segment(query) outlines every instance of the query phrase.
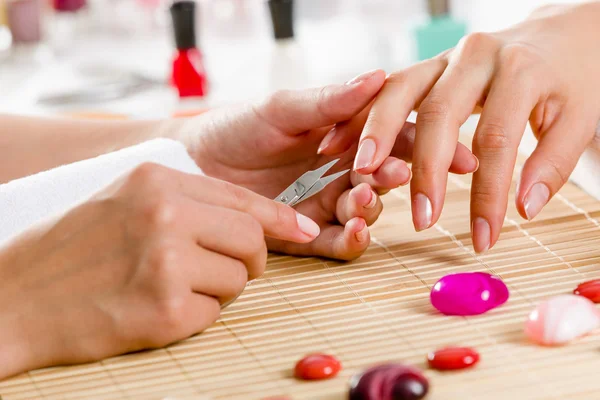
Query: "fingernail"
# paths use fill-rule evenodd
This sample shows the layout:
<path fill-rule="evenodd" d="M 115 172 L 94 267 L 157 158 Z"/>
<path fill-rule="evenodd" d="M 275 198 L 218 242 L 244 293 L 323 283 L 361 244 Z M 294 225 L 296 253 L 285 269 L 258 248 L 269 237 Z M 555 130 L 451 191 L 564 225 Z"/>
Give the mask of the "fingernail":
<path fill-rule="evenodd" d="M 321 152 L 325 150 L 331 143 L 336 134 L 337 131 L 335 125 L 326 135 L 323 139 L 318 149 L 317 154 L 321 154 Z"/>
<path fill-rule="evenodd" d="M 371 198 L 368 204 L 364 206 L 366 209 L 370 209 L 374 208 L 377 203 L 377 195 L 372 189 L 371 191 Z"/>
<path fill-rule="evenodd" d="M 524 203 L 524 209 L 528 220 L 532 220 L 536 216 L 537 216 L 542 209 L 547 203 L 549 200 L 550 192 L 548 188 L 545 184 L 541 183 L 537 183 L 533 185 L 526 197 Z"/>
<path fill-rule="evenodd" d="M 488 222 L 484 218 L 478 217 L 473 220 L 472 226 L 473 244 L 474 248 L 477 253 L 484 253 L 488 251 L 490 246 L 491 230 Z"/>
<path fill-rule="evenodd" d="M 367 81 L 368 80 L 378 71 L 376 70 L 372 70 L 359 75 L 352 79 L 347 82 L 346 81 L 346 85 L 352 85 Z"/>
<path fill-rule="evenodd" d="M 355 161 L 354 166 L 354 170 L 357 170 L 365 168 L 371 165 L 376 151 L 376 145 L 374 140 L 370 139 L 365 139 L 361 144 L 358 150 Z"/>
<path fill-rule="evenodd" d="M 315 238 L 319 235 L 320 229 L 318 225 L 314 221 L 307 217 L 297 212 L 296 215 L 298 226 L 303 233 L 310 237 Z"/>
<path fill-rule="evenodd" d="M 477 171 L 479 168 L 480 163 L 478 158 L 474 155 L 473 156 L 473 157 L 476 163 L 475 170 L 474 168 L 473 173 Z"/>
<path fill-rule="evenodd" d="M 360 231 L 355 233 L 355 237 L 358 242 L 362 243 L 366 241 L 368 237 L 369 230 L 368 226 L 364 225 L 366 226 L 361 230 Z"/>
<path fill-rule="evenodd" d="M 413 220 L 415 227 L 416 231 L 421 231 L 427 229 L 431 225 L 432 217 L 432 207 L 431 202 L 427 196 L 423 194 L 419 193 L 414 196 L 413 205 Z"/>

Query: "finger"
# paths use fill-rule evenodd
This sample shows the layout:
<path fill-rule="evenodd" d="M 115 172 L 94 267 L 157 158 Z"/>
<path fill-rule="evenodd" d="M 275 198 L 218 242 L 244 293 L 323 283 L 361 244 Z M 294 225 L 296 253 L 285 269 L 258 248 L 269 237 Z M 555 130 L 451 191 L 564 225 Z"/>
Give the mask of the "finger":
<path fill-rule="evenodd" d="M 348 120 L 337 123 L 327 134 L 320 143 L 317 153 L 325 155 L 335 155 L 343 153 L 349 150 L 356 142 L 360 136 L 366 122 L 373 103 L 372 100 L 360 113 Z"/>
<path fill-rule="evenodd" d="M 311 241 L 319 235 L 320 230 L 318 225 L 309 218 L 297 212 L 289 206 L 279 203 L 253 192 L 248 189 L 223 181 L 211 178 L 178 172 L 164 168 L 168 171 L 165 180 L 173 181 L 184 195 L 199 203 L 214 205 L 246 213 L 260 223 L 265 235 L 279 239 L 303 243 Z"/>
<path fill-rule="evenodd" d="M 299 91 L 280 91 L 271 96 L 267 101 L 257 106 L 255 110 L 263 119 L 283 132 L 288 132 L 292 134 L 299 134 L 311 129 L 334 124 L 338 122 L 348 120 L 359 112 L 370 102 L 380 89 L 385 79 L 385 72 L 381 70 L 374 70 L 361 75 L 342 85 L 334 85 Z"/>
<path fill-rule="evenodd" d="M 191 293 L 189 297 L 186 300 L 182 322 L 182 328 L 175 340 L 176 341 L 183 340 L 203 331 L 216 322 L 220 315 L 221 311 L 220 303 L 213 297 Z"/>
<path fill-rule="evenodd" d="M 372 225 L 377 219 L 383 210 L 383 206 L 378 196 L 367 183 L 363 183 L 350 190 L 345 191 L 338 199 L 336 209 L 336 216 L 339 222 L 344 225 L 353 218 L 360 217 L 365 220 L 368 226 Z"/>
<path fill-rule="evenodd" d="M 480 162 L 480 169 L 474 174 L 471 193 L 471 220 L 473 244 L 476 252 L 485 252 L 494 245 L 498 238 L 506 212 L 508 196 L 519 145 L 531 112 L 540 97 L 542 83 L 537 82 L 533 72 L 522 66 L 515 70 L 515 62 L 507 61 L 500 68 L 492 85 L 473 140 L 473 149 Z"/>
<path fill-rule="evenodd" d="M 269 248 L 273 251 L 300 256 L 317 256 L 340 260 L 351 260 L 357 258 L 366 250 L 370 243 L 370 236 L 369 229 L 365 221 L 361 218 L 353 218 L 343 227 L 339 225 L 330 225 L 323 228 L 322 233 L 316 240 L 308 244 L 303 245 L 269 239 L 267 241 Z"/>
<path fill-rule="evenodd" d="M 354 169 L 361 174 L 369 174 L 375 171 L 390 154 L 396 141 L 396 137 L 400 131 L 414 106 L 431 88 L 446 67 L 446 61 L 442 56 L 417 64 L 401 72 L 391 74 L 387 79 L 372 107 L 360 139 L 359 149 L 355 160 Z"/>
<path fill-rule="evenodd" d="M 357 186 L 366 183 L 379 194 L 385 194 L 390 190 L 406 184 L 410 181 L 411 176 L 411 172 L 406 162 L 393 157 L 388 157 L 381 166 L 380 168 L 370 175 L 362 175 L 352 172 L 351 177 L 351 181 L 354 186 Z"/>
<path fill-rule="evenodd" d="M 533 219 L 567 181 L 582 154 L 594 136 L 594 124 L 588 124 L 580 117 L 582 110 L 565 110 L 548 130 L 540 139 L 537 147 L 525 163 L 522 170 L 516 198 L 516 205 L 520 215 L 529 220 Z"/>
<path fill-rule="evenodd" d="M 493 72 L 494 59 L 489 56 L 495 52 L 495 39 L 471 39 L 462 40 L 455 53 L 452 54 L 448 67 L 430 92 L 420 105 L 416 127 L 418 133 L 415 138 L 412 169 L 413 175 L 411 182 L 412 213 L 415 229 L 419 231 L 429 228 L 438 220 L 441 213 L 446 190 L 448 173 L 457 148 L 460 127 L 470 115 L 473 108 L 486 89 Z M 487 38 L 487 35 L 481 34 L 467 38 Z"/>
<path fill-rule="evenodd" d="M 173 229 L 179 229 L 186 236 L 192 233 L 195 243 L 203 248 L 240 261 L 246 266 L 248 279 L 254 279 L 263 273 L 266 265 L 267 251 L 262 227 L 251 215 L 232 209 L 205 204 L 201 206 L 189 199 L 182 197 L 178 207 L 179 212 L 185 213 L 185 218 L 178 218 L 178 225 Z"/>
<path fill-rule="evenodd" d="M 221 305 L 237 297 L 244 289 L 248 280 L 248 271 L 243 263 L 238 260 L 203 248 L 198 246 L 189 246 L 187 253 L 190 258 L 187 263 L 186 274 L 189 278 L 192 291 L 217 298 Z"/>
<path fill-rule="evenodd" d="M 347 123 L 337 124 L 326 136 L 323 140 L 319 149 L 319 154 L 330 155 L 339 154 L 349 150 L 360 135 L 370 108 L 368 107 L 356 117 Z M 412 162 L 415 133 L 415 124 L 407 121 L 402 127 L 396 138 L 394 145 L 390 154 L 395 157 L 408 162 Z M 449 170 L 451 173 L 460 174 L 465 174 L 474 172 L 478 166 L 478 160 L 466 146 L 458 142 Z M 380 170 L 388 159 L 386 159 L 379 168 Z"/>

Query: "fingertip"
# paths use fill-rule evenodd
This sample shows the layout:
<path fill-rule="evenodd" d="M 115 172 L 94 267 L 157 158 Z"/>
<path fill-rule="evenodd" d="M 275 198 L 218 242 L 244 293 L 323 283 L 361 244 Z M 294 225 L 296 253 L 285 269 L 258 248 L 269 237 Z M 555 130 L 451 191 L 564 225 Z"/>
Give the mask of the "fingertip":
<path fill-rule="evenodd" d="M 370 238 L 370 234 L 369 229 L 365 220 L 360 217 L 356 217 L 351 220 L 346 224 L 345 228 L 352 236 L 355 242 L 361 246 L 358 247 L 362 248 L 363 245 L 367 244 Z"/>
<path fill-rule="evenodd" d="M 298 227 L 301 232 L 301 237 L 300 235 L 299 240 L 303 243 L 311 242 L 320 235 L 320 228 L 318 224 L 311 219 L 301 214 L 296 212 L 296 218 Z"/>

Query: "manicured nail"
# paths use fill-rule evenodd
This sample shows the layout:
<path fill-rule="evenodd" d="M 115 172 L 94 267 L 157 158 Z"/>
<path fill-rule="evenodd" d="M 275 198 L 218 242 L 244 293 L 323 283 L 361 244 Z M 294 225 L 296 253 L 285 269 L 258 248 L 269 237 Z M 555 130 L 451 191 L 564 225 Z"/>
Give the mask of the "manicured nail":
<path fill-rule="evenodd" d="M 366 226 L 361 230 L 360 231 L 355 233 L 355 237 L 358 242 L 362 243 L 366 241 L 368 237 L 369 231 L 369 230 L 368 226 L 364 225 Z"/>
<path fill-rule="evenodd" d="M 372 189 L 371 191 L 371 198 L 368 204 L 364 206 L 366 209 L 370 209 L 374 208 L 377 203 L 377 199 L 378 199 L 377 195 Z"/>
<path fill-rule="evenodd" d="M 336 134 L 337 131 L 335 125 L 326 135 L 323 139 L 318 149 L 317 154 L 321 154 L 331 143 Z"/>
<path fill-rule="evenodd" d="M 491 232 L 489 223 L 483 218 L 478 217 L 473 220 L 472 226 L 473 244 L 474 248 L 477 253 L 484 253 L 488 251 L 490 246 L 491 236 Z"/>
<path fill-rule="evenodd" d="M 307 217 L 297 212 L 296 215 L 298 226 L 303 233 L 312 238 L 316 238 L 320 233 L 320 229 L 318 225 L 314 221 Z"/>
<path fill-rule="evenodd" d="M 532 187 L 526 197 L 524 203 L 524 209 L 528 220 L 532 220 L 536 216 L 537 216 L 542 209 L 547 203 L 550 197 L 550 192 L 548 188 L 545 184 L 541 183 L 535 183 Z"/>
<path fill-rule="evenodd" d="M 361 144 L 358 150 L 355 161 L 354 166 L 354 170 L 358 170 L 369 167 L 372 163 L 376 152 L 376 144 L 374 140 L 370 139 L 365 139 Z"/>
<path fill-rule="evenodd" d="M 347 82 L 346 81 L 346 85 L 352 85 L 367 81 L 368 80 L 378 71 L 376 70 L 372 70 L 359 75 L 352 79 Z"/>
<path fill-rule="evenodd" d="M 414 196 L 413 203 L 413 220 L 416 231 L 421 231 L 426 229 L 430 227 L 432 219 L 432 206 L 431 202 L 427 196 L 423 194 L 419 193 Z"/>
<path fill-rule="evenodd" d="M 473 156 L 473 157 L 475 161 L 476 165 L 474 171 L 473 169 L 473 173 L 477 171 L 479 168 L 480 163 L 478 158 L 474 155 Z"/>

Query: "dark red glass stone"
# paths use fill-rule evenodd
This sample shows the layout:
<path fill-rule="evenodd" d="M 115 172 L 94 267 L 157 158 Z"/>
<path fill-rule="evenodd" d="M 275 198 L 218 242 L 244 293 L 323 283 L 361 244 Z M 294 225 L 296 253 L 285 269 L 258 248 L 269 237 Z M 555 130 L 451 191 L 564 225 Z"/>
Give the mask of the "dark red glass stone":
<path fill-rule="evenodd" d="M 371 368 L 360 374 L 356 375 L 351 379 L 349 397 L 350 400 L 417 400 L 422 399 L 427 395 L 429 388 L 429 384 L 427 380 L 418 369 L 408 366 L 400 364 L 386 364 Z"/>

